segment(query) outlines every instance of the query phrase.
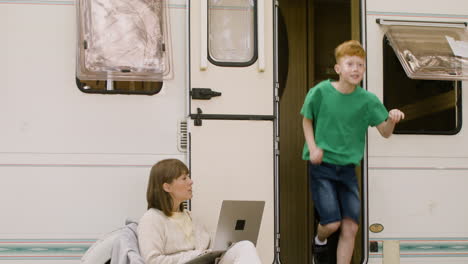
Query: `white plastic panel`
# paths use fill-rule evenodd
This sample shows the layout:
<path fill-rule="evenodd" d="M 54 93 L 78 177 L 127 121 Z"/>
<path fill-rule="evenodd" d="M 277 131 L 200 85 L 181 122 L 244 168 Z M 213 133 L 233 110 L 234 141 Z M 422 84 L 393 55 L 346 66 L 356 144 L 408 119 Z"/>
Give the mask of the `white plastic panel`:
<path fill-rule="evenodd" d="M 0 263 L 79 263 L 83 248 L 88 246 L 103 234 L 123 225 L 126 218 L 138 219 L 146 209 L 145 192 L 151 165 L 163 158 L 177 158 L 185 161 L 186 154 L 178 150 L 178 122 L 185 119 L 187 91 L 186 86 L 186 22 L 187 9 L 184 0 L 170 0 L 168 9 L 175 22 L 171 24 L 173 32 L 174 48 L 177 52 L 173 67 L 176 78 L 165 81 L 162 91 L 156 96 L 99 95 L 81 93 L 75 83 L 76 33 L 75 1 L 4 1 L 0 6 L 0 30 L 3 36 L 0 46 L 0 78 L 2 82 L 2 94 L 0 98 L 0 146 L 0 174 L 2 181 L 0 188 L 0 199 L 7 202 L 0 203 L 0 211 L 6 216 L 0 229 Z M 22 250 L 28 245 L 37 246 L 36 250 Z"/>
<path fill-rule="evenodd" d="M 414 163 L 405 165 L 395 166 L 383 161 L 379 162 L 374 159 L 368 172 L 373 176 L 369 178 L 369 192 L 371 199 L 369 199 L 369 224 L 380 223 L 385 227 L 381 233 L 371 235 L 374 237 L 396 238 L 407 237 L 424 237 L 428 238 L 439 237 L 468 237 L 467 225 L 465 220 L 468 215 L 468 205 L 464 202 L 468 197 L 466 190 L 468 179 L 466 175 L 467 167 L 461 166 L 444 169 L 432 168 L 428 166 L 418 166 Z M 382 166 L 384 162 L 388 166 Z"/>
<path fill-rule="evenodd" d="M 221 206 L 222 200 L 262 200 L 266 202 L 258 240 L 257 248 L 263 263 L 272 263 L 274 250 L 274 182 L 273 159 L 273 121 L 239 121 L 203 120 L 202 126 L 194 126 L 191 120 L 191 173 L 193 181 L 194 196 L 192 200 L 192 212 L 195 218 L 202 219 L 210 232 L 214 235 Z"/>
<path fill-rule="evenodd" d="M 431 0 L 395 0 L 391 1 L 385 0 L 366 0 L 366 12 L 385 12 L 394 19 L 397 13 L 403 13 L 408 19 L 410 16 L 425 17 L 437 16 L 446 18 L 452 16 L 455 18 L 464 16 L 464 8 L 467 0 L 447 0 L 443 1 Z"/>
<path fill-rule="evenodd" d="M 382 245 L 383 241 L 394 240 L 400 241 L 400 263 L 424 264 L 431 263 L 450 263 L 457 264 L 466 263 L 468 254 L 467 248 L 468 240 L 466 224 L 461 219 L 466 218 L 466 206 L 462 203 L 466 195 L 466 188 L 462 187 L 467 185 L 466 171 L 467 157 L 465 147 L 468 143 L 468 138 L 463 125 L 461 131 L 455 135 L 393 135 L 388 139 L 383 139 L 375 128 L 369 128 L 368 145 L 368 156 L 369 224 L 379 223 L 385 227 L 381 233 L 369 233 L 369 239 Z M 399 0 L 390 1 L 382 0 L 367 0 L 366 5 L 366 29 L 367 33 L 365 37 L 367 54 L 367 89 L 376 94 L 382 101 L 384 83 L 383 72 L 383 41 L 386 33 L 382 26 L 376 23 L 376 19 L 407 21 L 437 22 L 442 23 L 448 22 L 459 23 L 468 22 L 468 16 L 465 11 L 467 2 L 463 0 L 432 1 L 418 0 L 411 1 Z M 379 252 L 370 252 L 369 257 L 369 264 L 383 263 L 382 247 L 379 247 Z M 417 30 L 407 34 L 407 39 L 418 38 L 425 39 L 419 43 L 423 51 L 427 48 L 425 41 L 433 43 L 433 39 L 421 38 Z M 462 102 L 466 101 L 467 95 L 463 89 L 467 84 L 462 81 Z M 438 53 L 451 48 L 446 44 L 441 48 L 433 48 Z M 462 107 L 462 117 L 468 114 L 466 107 Z M 435 27 L 435 34 L 440 34 Z"/>
<path fill-rule="evenodd" d="M 0 143 L 3 153 L 118 153 L 122 154 L 131 153 L 147 154 L 168 153 L 180 153 L 177 148 L 177 122 L 185 117 L 185 75 L 185 30 L 180 30 L 173 36 L 177 41 L 175 47 L 179 50 L 175 67 L 179 78 L 165 82 L 162 90 L 157 96 L 135 96 L 83 94 L 76 86 L 74 61 L 75 55 L 74 6 L 42 5 L 0 5 L 0 12 L 6 12 L 0 18 L 5 38 L 0 43 L 0 67 L 6 70 L 0 72 L 3 94 L 0 98 L 0 119 L 3 127 L 0 131 Z M 174 28 L 184 28 L 186 9 L 170 9 L 178 22 L 173 24 Z"/>

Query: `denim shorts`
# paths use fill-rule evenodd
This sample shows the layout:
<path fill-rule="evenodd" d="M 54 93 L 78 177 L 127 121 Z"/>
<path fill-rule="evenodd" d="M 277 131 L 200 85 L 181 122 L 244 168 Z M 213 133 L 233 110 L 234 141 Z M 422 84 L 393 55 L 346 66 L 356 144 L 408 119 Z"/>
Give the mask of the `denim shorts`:
<path fill-rule="evenodd" d="M 336 165 L 323 162 L 319 165 L 309 163 L 309 169 L 310 187 L 315 207 L 319 215 L 320 223 L 322 225 L 340 221 L 345 217 L 350 218 L 359 224 L 360 210 L 361 205 L 357 180 L 355 172 L 355 165 Z"/>

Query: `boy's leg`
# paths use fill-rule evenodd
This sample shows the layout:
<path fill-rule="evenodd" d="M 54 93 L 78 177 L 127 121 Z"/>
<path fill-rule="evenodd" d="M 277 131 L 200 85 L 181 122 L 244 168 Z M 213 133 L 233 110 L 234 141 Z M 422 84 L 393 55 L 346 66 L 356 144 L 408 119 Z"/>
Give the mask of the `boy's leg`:
<path fill-rule="evenodd" d="M 339 239 L 338 243 L 337 254 L 337 264 L 350 264 L 351 260 L 353 254 L 355 238 L 356 234 L 358 230 L 358 224 L 353 220 L 349 218 L 344 218 L 341 223 L 341 230 Z"/>
<path fill-rule="evenodd" d="M 359 189 L 354 167 L 343 166 L 340 170 L 339 174 L 341 178 L 338 190 L 339 199 L 342 206 L 342 214 L 343 218 L 341 221 L 341 230 L 338 242 L 337 255 L 337 264 L 350 264 L 352 257 L 354 248 L 355 238 L 359 227 L 360 209 L 360 204 Z"/>
<path fill-rule="evenodd" d="M 317 165 L 309 164 L 309 168 L 310 186 L 315 209 L 317 210 L 320 220 L 317 230 L 317 236 L 314 238 L 313 247 L 314 264 L 328 264 L 329 256 L 328 248 L 326 239 L 340 227 L 341 221 L 340 205 L 338 201 L 338 196 L 336 188 L 336 169 L 332 165 L 324 163 Z"/>
<path fill-rule="evenodd" d="M 320 241 L 324 241 L 332 234 L 339 229 L 341 222 L 341 217 L 339 199 L 334 179 L 336 177 L 336 173 L 335 169 L 330 167 L 324 163 L 320 165 L 314 165 L 309 163 L 309 167 L 310 187 L 315 209 L 319 216 L 320 220 L 317 229 L 317 236 Z"/>
<path fill-rule="evenodd" d="M 324 241 L 331 235 L 338 230 L 341 224 L 341 222 L 335 222 L 327 224 L 324 225 L 318 224 L 317 232 L 317 236 L 320 241 Z"/>

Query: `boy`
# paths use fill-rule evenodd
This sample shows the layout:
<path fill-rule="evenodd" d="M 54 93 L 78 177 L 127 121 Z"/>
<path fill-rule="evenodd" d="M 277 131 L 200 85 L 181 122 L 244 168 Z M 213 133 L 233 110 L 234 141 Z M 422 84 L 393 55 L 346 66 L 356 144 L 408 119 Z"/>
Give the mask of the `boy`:
<path fill-rule="evenodd" d="M 320 223 L 317 229 L 317 235 L 314 239 L 314 264 L 328 263 L 327 238 L 341 227 L 337 251 L 337 264 L 349 264 L 353 253 L 355 236 L 357 232 L 360 213 L 360 203 L 357 179 L 355 173 L 355 165 L 360 163 L 363 156 L 366 132 L 369 126 L 375 126 L 383 137 L 388 138 L 393 132 L 396 123 L 404 119 L 404 115 L 399 109 L 394 109 L 388 112 L 384 106 L 375 95 L 365 90 L 359 86 L 365 71 L 365 52 L 358 41 L 351 40 L 340 44 L 335 50 L 336 65 L 333 67 L 339 76 L 339 81 L 326 80 L 320 83 L 308 92 L 301 113 L 303 117 L 303 128 L 306 141 L 302 158 L 309 161 L 309 175 L 313 201 L 320 218 Z"/>

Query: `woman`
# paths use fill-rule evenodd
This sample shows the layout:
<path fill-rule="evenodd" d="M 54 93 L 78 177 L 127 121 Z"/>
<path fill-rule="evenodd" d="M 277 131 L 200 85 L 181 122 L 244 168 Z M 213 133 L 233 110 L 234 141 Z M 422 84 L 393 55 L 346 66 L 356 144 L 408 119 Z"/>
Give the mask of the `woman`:
<path fill-rule="evenodd" d="M 183 202 L 192 198 L 192 188 L 193 182 L 189 176 L 189 171 L 183 162 L 176 159 L 166 159 L 157 163 L 152 167 L 148 184 L 147 194 L 148 210 L 140 220 L 138 228 L 138 239 L 141 254 L 147 264 L 183 264 L 208 251 L 210 243 L 210 236 L 203 226 L 192 219 L 189 212 L 183 208 Z M 243 241 L 235 244 L 222 256 L 219 264 L 252 264 L 261 263 L 254 245 L 248 241 Z"/>

